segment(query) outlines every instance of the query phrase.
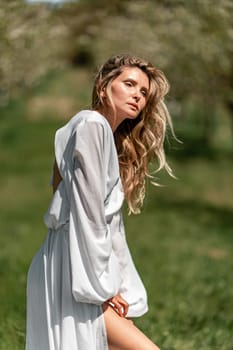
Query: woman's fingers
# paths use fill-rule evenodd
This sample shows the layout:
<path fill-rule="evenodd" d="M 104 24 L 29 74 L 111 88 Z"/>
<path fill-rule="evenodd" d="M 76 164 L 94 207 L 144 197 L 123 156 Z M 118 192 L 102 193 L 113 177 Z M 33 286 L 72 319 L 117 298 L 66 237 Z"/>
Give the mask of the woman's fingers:
<path fill-rule="evenodd" d="M 113 306 L 113 307 L 117 312 L 120 316 L 124 316 L 125 312 L 124 307 L 119 301 L 115 300 Z"/>
<path fill-rule="evenodd" d="M 119 304 L 121 305 L 123 312 L 123 316 L 125 317 L 127 315 L 129 306 L 127 302 L 120 296 Z"/>
<path fill-rule="evenodd" d="M 124 300 L 120 294 L 117 294 L 117 295 L 111 298 L 107 301 L 108 304 L 113 307 L 113 308 L 120 316 L 125 317 L 127 314 L 129 306 L 127 302 Z"/>

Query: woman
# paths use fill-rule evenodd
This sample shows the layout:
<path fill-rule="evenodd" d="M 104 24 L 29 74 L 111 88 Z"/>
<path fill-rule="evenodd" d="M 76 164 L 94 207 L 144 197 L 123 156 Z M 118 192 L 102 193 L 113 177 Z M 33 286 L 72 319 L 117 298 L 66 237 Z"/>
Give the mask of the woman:
<path fill-rule="evenodd" d="M 144 314 L 147 310 L 147 301 L 145 289 L 132 261 L 126 242 L 121 212 L 122 203 L 125 196 L 130 212 L 137 213 L 142 205 L 145 191 L 145 177 L 148 177 L 148 164 L 156 156 L 159 162 L 159 170 L 163 167 L 172 174 L 165 158 L 163 144 L 167 122 L 172 125 L 163 99 L 168 90 L 168 83 L 163 73 L 144 60 L 128 55 L 111 57 L 100 69 L 96 77 L 93 92 L 92 110 L 84 110 L 77 114 L 62 128 L 55 133 L 55 159 L 53 177 L 53 186 L 54 194 L 45 217 L 45 222 L 49 231 L 44 243 L 32 262 L 28 275 L 27 296 L 27 329 L 26 350 L 159 350 L 133 323 L 130 319 Z"/>

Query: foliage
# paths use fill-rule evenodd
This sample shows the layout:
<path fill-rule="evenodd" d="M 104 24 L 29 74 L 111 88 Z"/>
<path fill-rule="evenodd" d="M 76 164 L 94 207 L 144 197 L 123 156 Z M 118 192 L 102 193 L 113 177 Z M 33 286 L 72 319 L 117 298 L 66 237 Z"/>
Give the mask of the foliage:
<path fill-rule="evenodd" d="M 215 1 L 210 0 L 200 1 L 125 1 L 124 11 L 113 16 L 109 15 L 105 18 L 92 48 L 99 63 L 114 52 L 131 52 L 148 58 L 167 73 L 171 86 L 171 90 L 169 98 L 172 114 L 181 115 L 183 124 L 188 124 L 187 111 L 184 107 L 190 100 L 200 106 L 203 111 L 200 127 L 203 132 L 199 139 L 203 140 L 202 146 L 211 146 L 212 137 L 215 132 L 214 116 L 217 108 L 222 105 L 228 108 L 229 112 L 233 116 L 233 30 L 231 14 L 233 10 L 233 4 L 231 0 Z"/>
<path fill-rule="evenodd" d="M 177 99 L 181 99 L 194 96 L 205 101 L 208 100 L 207 106 L 214 100 L 224 100 L 232 98 L 232 94 L 233 30 L 231 18 L 233 7 L 232 1 L 228 0 L 216 1 L 209 0 L 201 1 L 144 1 L 138 0 L 134 1 L 126 0 L 108 2 L 91 0 L 68 4 L 52 10 L 47 6 L 42 4 L 32 5 L 27 4 L 20 0 L 14 0 L 9 2 L 1 0 L 0 23 L 0 34 L 2 45 L 0 65 L 2 93 L 9 90 L 18 85 L 30 85 L 38 77 L 49 69 L 66 60 L 72 60 L 73 55 L 78 54 L 82 50 L 89 52 L 94 59 L 90 63 L 99 63 L 114 52 L 129 51 L 149 58 L 157 65 L 166 71 L 173 86 L 172 95 Z"/>
<path fill-rule="evenodd" d="M 16 90 L 31 87 L 42 76 L 50 70 L 62 64 L 61 55 L 61 49 L 67 32 L 59 18 L 54 18 L 52 13 L 48 6 L 41 4 L 31 5 L 27 4 L 22 0 L 17 0 L 5 1 L 1 0 L 0 19 L 0 34 L 1 44 L 0 67 L 0 79 L 1 83 L 0 90 L 0 104 L 4 104 L 8 103 L 10 97 Z"/>
<path fill-rule="evenodd" d="M 90 0 L 88 1 L 81 1 L 81 5 L 74 4 L 61 9 L 60 15 L 63 16 L 64 22 L 70 33 L 71 37 L 86 45 L 96 58 L 96 62 L 100 63 L 113 53 L 121 51 L 130 51 L 149 58 L 156 64 L 167 72 L 173 86 L 173 94 L 177 100 L 190 96 L 195 96 L 202 100 L 208 99 L 208 104 L 214 99 L 232 98 L 230 89 L 233 67 L 233 47 L 232 43 L 233 31 L 231 16 L 233 5 L 231 0 L 214 1 L 210 0 L 200 1 L 143 1 L 139 0 L 133 1 L 115 1 L 111 2 Z"/>
<path fill-rule="evenodd" d="M 217 131 L 215 126 L 216 112 L 220 108 L 225 108 L 225 113 L 233 117 L 233 30 L 231 14 L 233 9 L 233 4 L 231 0 L 214 1 L 154 0 L 118 0 L 110 1 L 82 0 L 54 8 L 42 4 L 30 5 L 21 0 L 1 1 L 0 19 L 0 33 L 1 45 L 0 68 L 0 104 L 7 104 L 10 96 L 15 95 L 15 91 L 22 88 L 30 89 L 43 76 L 49 71 L 65 65 L 88 66 L 92 72 L 93 67 L 100 64 L 110 55 L 121 52 L 130 52 L 149 59 L 160 68 L 164 70 L 171 84 L 171 89 L 168 100 L 170 110 L 184 126 L 186 138 L 194 144 L 200 143 L 202 148 L 211 148 Z M 193 133 L 188 126 L 190 114 L 190 102 L 202 110 L 202 118 L 194 120 L 194 125 L 200 125 L 194 140 Z M 233 129 L 233 119 L 228 126 Z"/>

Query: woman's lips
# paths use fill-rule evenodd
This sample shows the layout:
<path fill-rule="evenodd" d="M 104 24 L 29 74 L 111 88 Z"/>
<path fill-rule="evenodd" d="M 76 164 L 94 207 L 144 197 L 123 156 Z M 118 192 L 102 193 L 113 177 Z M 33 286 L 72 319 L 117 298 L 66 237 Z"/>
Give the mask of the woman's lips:
<path fill-rule="evenodd" d="M 136 110 L 138 110 L 138 105 L 135 103 L 128 103 L 128 105 L 132 107 Z"/>

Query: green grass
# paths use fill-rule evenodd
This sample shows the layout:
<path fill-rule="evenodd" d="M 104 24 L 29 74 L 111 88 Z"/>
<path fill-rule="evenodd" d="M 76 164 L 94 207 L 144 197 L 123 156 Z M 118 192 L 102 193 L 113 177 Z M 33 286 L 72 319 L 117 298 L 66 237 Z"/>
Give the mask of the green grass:
<path fill-rule="evenodd" d="M 233 209 L 232 194 L 232 177 L 233 165 L 227 157 L 216 157 L 215 161 L 202 158 L 176 160 L 171 158 L 171 163 L 179 180 L 172 180 L 162 172 L 160 181 L 166 186 L 158 188 L 148 186 L 148 194 L 142 214 L 138 216 L 124 216 L 129 244 L 136 264 L 148 291 L 150 311 L 143 317 L 136 320 L 137 325 L 164 350 L 233 350 L 233 254 L 232 214 Z M 0 350 L 24 350 L 26 301 L 25 296 L 27 270 L 33 256 L 46 235 L 46 229 L 43 223 L 43 215 L 47 208 L 51 194 L 49 179 L 53 156 L 53 139 L 55 130 L 65 122 L 58 112 L 61 106 L 52 108 L 47 102 L 43 104 L 43 98 L 53 101 L 63 96 L 72 98 L 74 111 L 87 103 L 88 80 L 85 72 L 63 72 L 42 83 L 27 95 L 20 96 L 7 107 L 1 110 L 0 133 L 0 160 L 1 164 L 0 177 L 0 301 Z M 35 110 L 32 103 L 38 95 L 42 104 Z"/>
<path fill-rule="evenodd" d="M 232 349 L 233 343 L 233 319 L 232 315 L 233 305 L 233 277 L 231 271 L 233 266 L 232 257 L 233 238 L 232 231 L 232 203 L 223 200 L 222 193 L 230 190 L 230 170 L 224 162 L 219 162 L 219 172 L 215 168 L 217 164 L 205 161 L 200 161 L 186 165 L 178 163 L 173 165 L 180 171 L 180 183 L 170 184 L 168 188 L 151 191 L 145 210 L 140 217 L 133 218 L 133 227 L 129 227 L 129 236 L 132 242 L 132 248 L 149 293 L 149 301 L 151 308 L 149 314 L 138 323 L 145 332 L 161 345 L 162 349 Z M 205 171 L 203 178 L 213 178 L 210 182 L 196 184 L 196 174 L 202 170 L 205 164 Z M 217 172 L 220 177 L 221 166 L 224 170 L 221 176 L 225 184 L 217 188 L 218 183 Z M 219 191 L 219 203 L 211 198 L 216 198 Z M 217 178 L 214 185 L 213 177 Z M 188 186 L 192 186 L 192 191 Z M 201 187 L 205 187 L 205 192 Z"/>

